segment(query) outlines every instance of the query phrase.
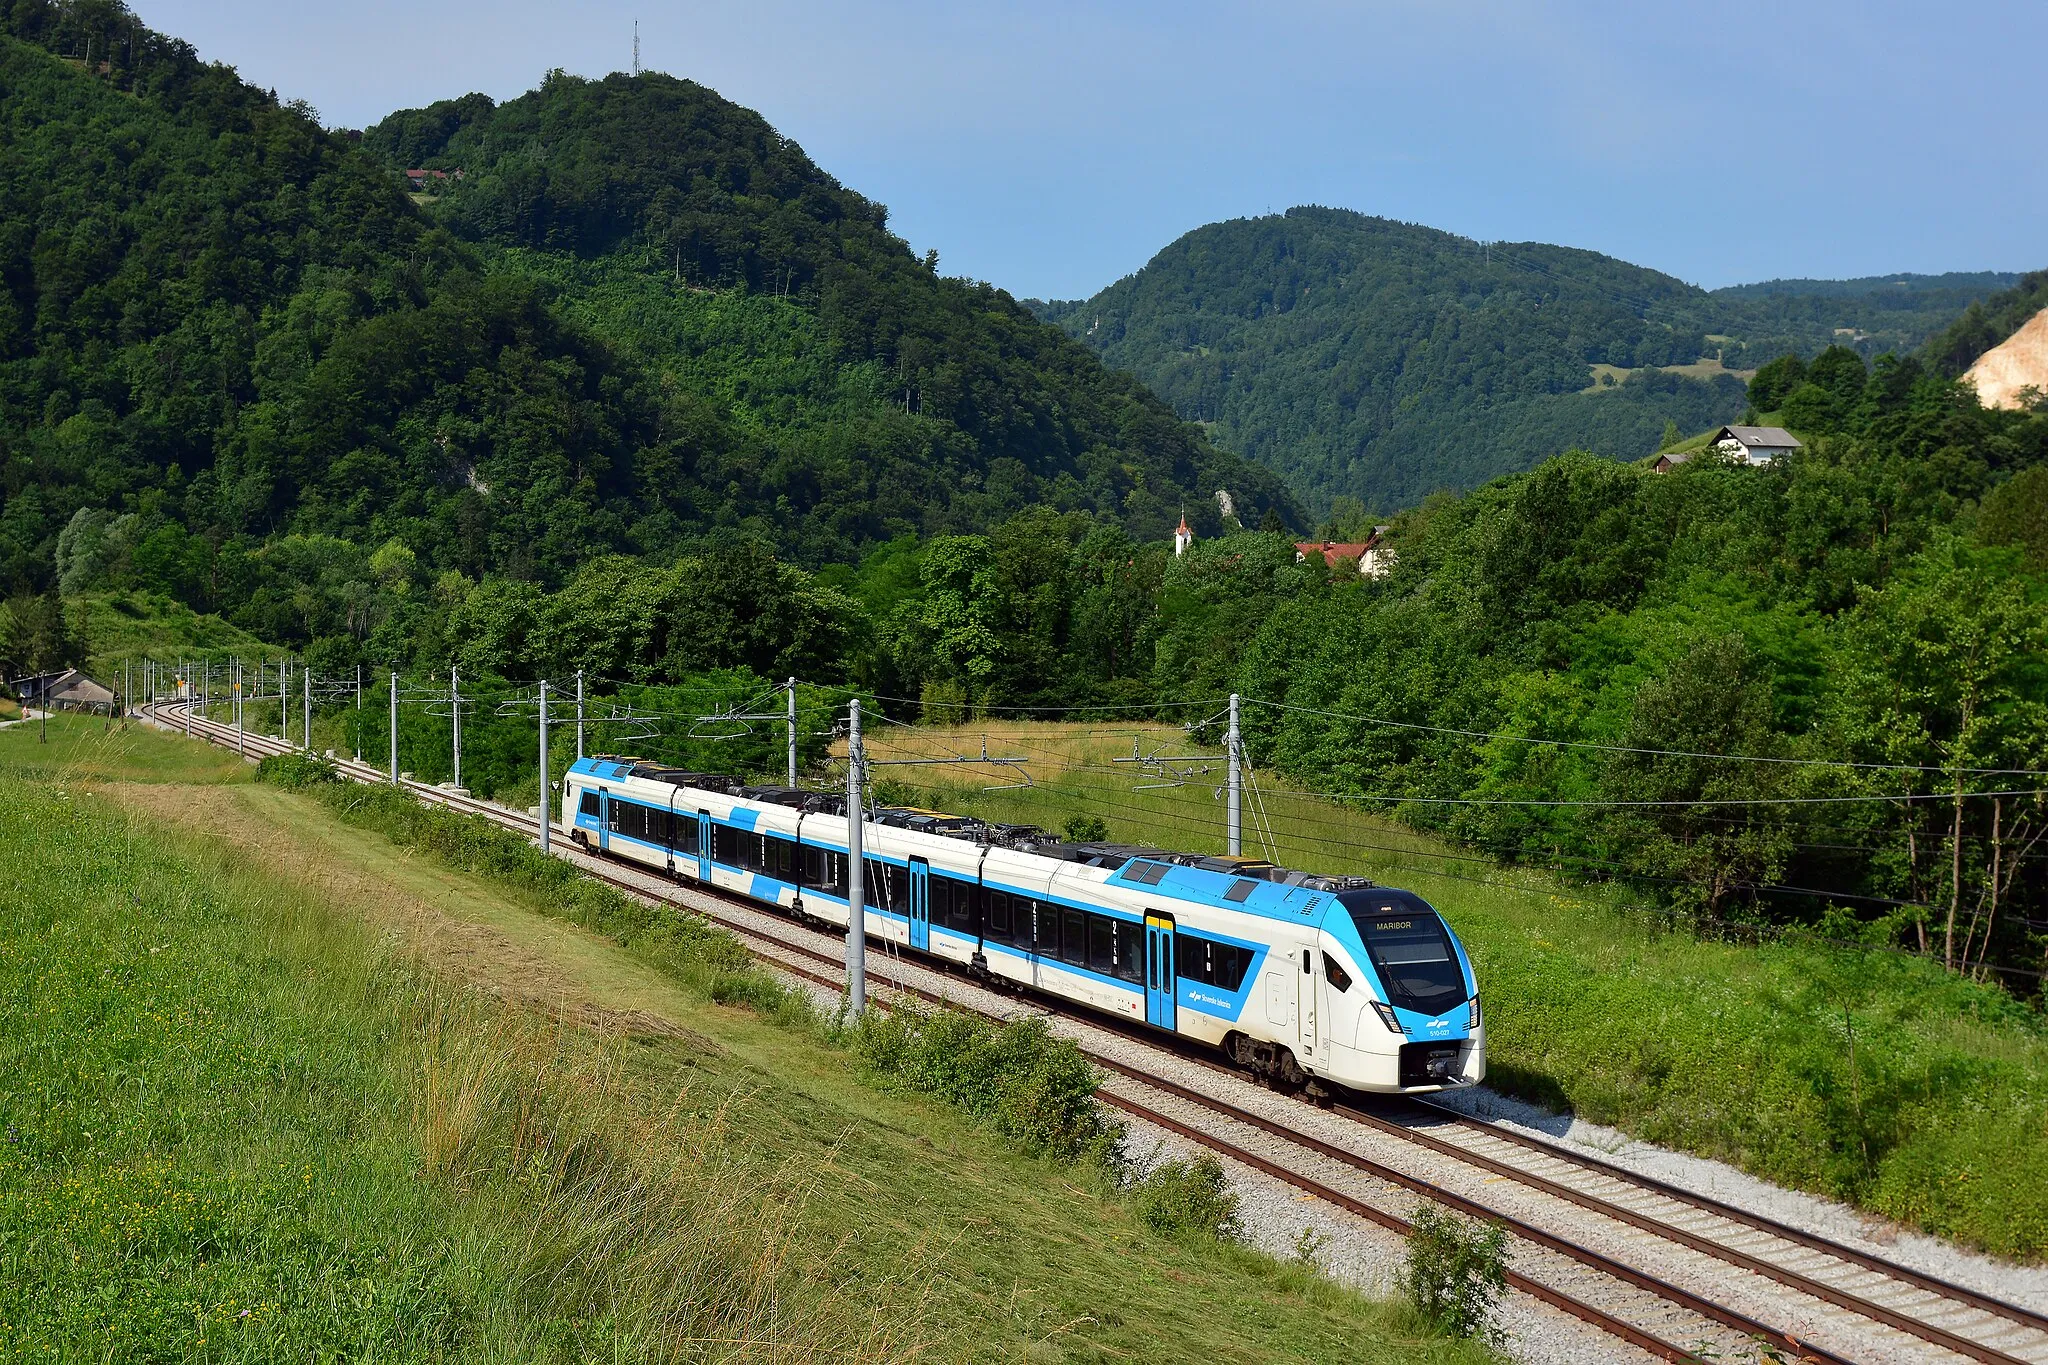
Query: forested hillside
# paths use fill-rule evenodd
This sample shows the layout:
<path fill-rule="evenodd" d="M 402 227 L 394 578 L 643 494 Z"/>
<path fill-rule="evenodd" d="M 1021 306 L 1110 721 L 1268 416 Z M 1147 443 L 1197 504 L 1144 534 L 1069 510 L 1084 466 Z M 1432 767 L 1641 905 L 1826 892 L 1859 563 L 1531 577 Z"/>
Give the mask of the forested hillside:
<path fill-rule="evenodd" d="M 1465 488 L 1573 447 L 1631 459 L 1655 450 L 1669 422 L 1688 432 L 1738 418 L 1745 409 L 1741 372 L 1788 351 L 1809 356 L 1842 341 L 1866 355 L 1912 348 L 1969 301 L 2012 278 L 1993 275 L 1827 282 L 1787 281 L 1708 293 L 1666 275 L 1589 252 L 1531 243 L 1483 244 L 1430 229 L 1333 209 L 1297 208 L 1279 215 L 1214 224 L 1183 236 L 1136 273 L 1083 302 L 1035 305 L 1114 364 L 1140 376 L 1183 414 L 1209 423 L 1216 442 L 1271 466 L 1314 506 L 1346 495 L 1388 512 L 1442 488 Z"/>
<path fill-rule="evenodd" d="M 839 184 L 759 116 L 692 82 L 654 73 L 593 81 L 555 73 L 537 90 L 499 107 L 481 95 L 394 114 L 363 135 L 363 146 L 395 169 L 442 169 L 428 213 L 489 251 L 493 270 L 553 279 L 576 317 L 621 344 L 725 429 L 709 451 L 707 485 L 738 488 L 795 530 L 811 562 L 846 555 L 864 542 L 903 532 L 978 525 L 1036 503 L 1112 516 L 1146 538 L 1165 535 L 1185 507 L 1206 525 L 1220 525 L 1212 494 L 1223 488 L 1252 520 L 1275 507 L 1294 520 L 1275 478 L 1213 449 L 1150 394 L 989 285 L 945 277 L 888 230 L 886 209 Z"/>
<path fill-rule="evenodd" d="M 8 156 L 0 170 L 0 569 L 6 593 L 141 587 L 225 613 L 273 640 L 368 639 L 394 554 L 436 575 L 557 583 L 593 557 L 713 552 L 738 565 L 771 562 L 740 544 L 817 564 L 902 533 L 974 530 L 1040 500 L 1161 536 L 1185 505 L 1213 529 L 1216 488 L 1230 488 L 1250 517 L 1282 503 L 1272 477 L 1214 449 L 1149 394 L 991 289 L 940 279 L 883 228 L 883 210 L 836 185 L 752 114 L 667 77 L 590 84 L 561 77 L 512 107 L 466 181 L 481 215 L 441 224 L 407 197 L 405 179 L 312 117 L 137 23 L 122 7 L 20 2 L 6 11 L 0 58 Z M 516 131 L 559 115 L 578 131 L 540 177 L 520 168 Z M 631 186 L 652 218 L 639 236 L 613 201 L 571 186 Z M 512 245 L 598 252 L 592 262 Z M 675 246 L 690 259 L 645 265 Z"/>

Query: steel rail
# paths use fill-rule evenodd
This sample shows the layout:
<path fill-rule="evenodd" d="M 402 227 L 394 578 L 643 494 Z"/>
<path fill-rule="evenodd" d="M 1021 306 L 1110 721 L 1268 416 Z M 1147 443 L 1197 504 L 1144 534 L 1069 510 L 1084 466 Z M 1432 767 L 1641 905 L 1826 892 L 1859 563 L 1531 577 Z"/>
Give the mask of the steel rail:
<path fill-rule="evenodd" d="M 1832 1240 L 1591 1155 L 1564 1149 L 1558 1144 L 1462 1115 L 1443 1105 L 1415 1097 L 1400 1097 L 1406 1104 L 1427 1111 L 1430 1118 L 1607 1176 L 1871 1271 L 2048 1334 L 2048 1317 L 2007 1301 L 1941 1279 Z"/>

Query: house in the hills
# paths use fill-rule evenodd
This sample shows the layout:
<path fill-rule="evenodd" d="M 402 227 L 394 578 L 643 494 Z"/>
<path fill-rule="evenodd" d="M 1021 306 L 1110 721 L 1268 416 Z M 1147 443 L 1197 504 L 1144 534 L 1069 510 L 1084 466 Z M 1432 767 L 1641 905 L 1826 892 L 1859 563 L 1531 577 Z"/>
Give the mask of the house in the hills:
<path fill-rule="evenodd" d="M 1769 464 L 1803 445 L 1788 431 L 1779 427 L 1730 425 L 1721 427 L 1708 441 L 1706 448 L 1717 450 L 1751 466 Z M 1696 452 L 1667 452 L 1659 455 L 1654 466 L 1655 472 L 1663 472 L 1690 459 Z"/>
<path fill-rule="evenodd" d="M 1304 562 L 1310 553 L 1320 554 L 1327 564 L 1334 565 L 1339 559 L 1355 562 L 1360 576 L 1380 579 L 1390 573 L 1395 563 L 1395 553 L 1385 538 L 1391 526 L 1381 525 L 1375 527 L 1368 538 L 1361 542 L 1296 542 L 1297 563 Z"/>

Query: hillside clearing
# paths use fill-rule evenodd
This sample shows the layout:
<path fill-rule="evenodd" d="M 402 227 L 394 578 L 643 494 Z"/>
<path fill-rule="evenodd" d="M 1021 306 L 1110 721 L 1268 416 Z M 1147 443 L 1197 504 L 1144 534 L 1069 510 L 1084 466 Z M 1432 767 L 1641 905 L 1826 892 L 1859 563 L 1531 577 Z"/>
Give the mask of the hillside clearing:
<path fill-rule="evenodd" d="M 1583 393 L 1611 392 L 1635 374 L 1652 372 L 1670 374 L 1694 379 L 1709 380 L 1722 375 L 1728 375 L 1746 382 L 1756 373 L 1755 369 L 1733 369 L 1726 367 L 1718 356 L 1704 357 L 1688 364 L 1638 367 L 1631 368 L 1602 363 L 1589 365 L 1590 380 Z"/>

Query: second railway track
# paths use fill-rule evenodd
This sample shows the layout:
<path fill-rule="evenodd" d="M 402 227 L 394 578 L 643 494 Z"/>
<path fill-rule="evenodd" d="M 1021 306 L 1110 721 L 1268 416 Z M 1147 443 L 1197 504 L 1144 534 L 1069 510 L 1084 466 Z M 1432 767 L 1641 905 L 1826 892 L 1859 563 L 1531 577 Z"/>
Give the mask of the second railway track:
<path fill-rule="evenodd" d="M 1402 1232 L 1408 1224 L 1386 1204 L 1418 1196 L 1506 1227 L 1520 1245 L 1513 1286 L 1666 1360 L 1730 1359 L 1730 1349 L 1763 1341 L 1780 1358 L 1836 1362 L 1975 1360 L 1988 1365 L 2048 1365 L 2048 1316 L 1685 1189 L 1508 1129 L 1412 1102 L 1391 1104 L 1395 1117 L 1348 1105 L 1317 1109 L 1258 1088 L 1225 1065 L 1100 1017 L 1031 997 L 1028 1004 L 930 962 L 890 954 L 877 976 L 903 994 L 1008 1018 L 1026 1010 L 1055 1015 L 1085 1053 L 1111 1077 L 1101 1094 L 1106 1103 L 1379 1225 Z M 688 909 L 732 931 L 769 966 L 834 992 L 844 985 L 836 932 L 821 934 L 715 889 L 667 882 L 655 871 L 590 855 L 563 840 L 557 853 L 628 894 Z M 259 757 L 293 750 L 284 743 L 164 707 L 157 723 Z M 407 782 L 414 796 L 532 834 L 534 816 L 428 784 Z M 1177 1064 L 1232 1075 L 1233 1098 L 1170 1077 Z M 354 782 L 384 783 L 384 772 L 342 759 L 339 769 Z"/>

